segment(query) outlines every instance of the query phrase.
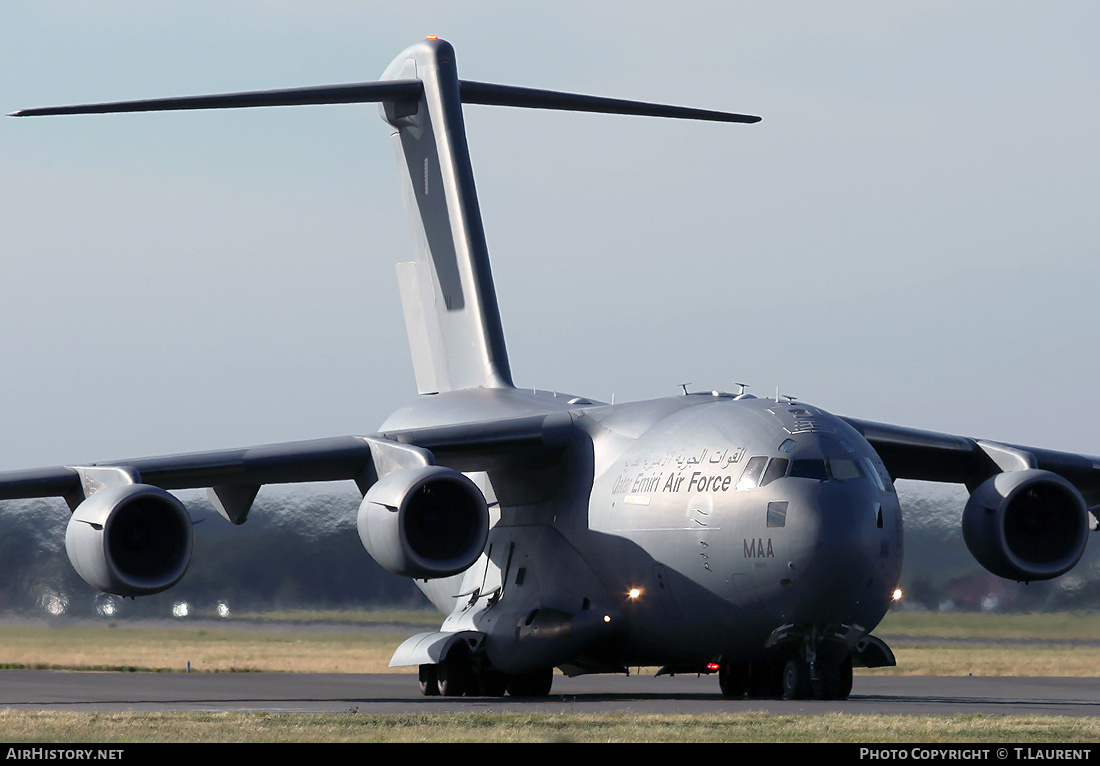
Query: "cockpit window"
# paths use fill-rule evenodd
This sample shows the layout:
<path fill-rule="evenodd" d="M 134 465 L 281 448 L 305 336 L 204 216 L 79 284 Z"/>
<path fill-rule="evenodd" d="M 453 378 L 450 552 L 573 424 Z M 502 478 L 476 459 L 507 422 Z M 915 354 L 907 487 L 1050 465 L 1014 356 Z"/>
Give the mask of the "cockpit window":
<path fill-rule="evenodd" d="M 833 480 L 844 481 L 863 477 L 868 478 L 881 490 L 889 492 L 893 491 L 892 482 L 884 467 L 867 457 L 855 459 L 845 459 L 839 458 L 817 459 L 802 458 L 788 461 L 782 458 L 775 458 L 768 467 L 759 486 L 763 486 L 784 475 L 796 478 L 806 478 L 821 481 Z M 785 464 L 789 463 L 789 471 Z"/>
<path fill-rule="evenodd" d="M 769 463 L 762 480 L 759 486 L 764 487 L 773 481 L 786 475 L 791 460 L 783 458 L 773 458 Z"/>
<path fill-rule="evenodd" d="M 881 491 L 885 491 L 885 487 L 883 483 L 882 479 L 874 465 L 870 459 L 865 457 L 861 461 L 865 472 L 872 480 Z"/>
<path fill-rule="evenodd" d="M 881 463 L 877 463 L 870 458 L 864 458 L 863 460 L 866 471 L 876 483 L 881 490 L 888 492 L 894 492 L 892 480 L 884 467 Z"/>
<path fill-rule="evenodd" d="M 767 457 L 761 456 L 755 456 L 750 458 L 742 475 L 736 486 L 736 490 L 746 490 L 753 489 L 759 486 L 760 480 L 768 461 Z"/>
<path fill-rule="evenodd" d="M 789 476 L 793 477 L 806 478 L 822 481 L 828 480 L 829 476 L 825 461 L 821 459 L 796 459 L 791 461 Z"/>
<path fill-rule="evenodd" d="M 840 459 L 831 459 L 829 462 L 829 469 L 833 478 L 841 481 L 858 478 L 863 475 L 862 471 L 858 463 L 852 460 Z"/>

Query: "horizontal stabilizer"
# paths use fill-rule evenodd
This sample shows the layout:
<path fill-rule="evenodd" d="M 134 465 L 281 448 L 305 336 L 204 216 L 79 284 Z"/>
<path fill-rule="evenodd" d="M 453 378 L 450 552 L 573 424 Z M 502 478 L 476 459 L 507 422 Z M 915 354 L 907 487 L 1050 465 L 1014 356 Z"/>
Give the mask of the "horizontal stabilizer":
<path fill-rule="evenodd" d="M 384 81 L 183 97 L 149 99 L 91 104 L 23 109 L 9 114 L 14 117 L 217 109 L 400 101 L 413 102 L 419 99 L 423 91 L 423 82 L 418 79 Z M 555 91 L 459 80 L 461 103 L 686 119 L 737 123 L 757 123 L 761 118 L 756 116 Z"/>
<path fill-rule="evenodd" d="M 16 117 L 60 115 L 189 110 L 353 103 L 417 100 L 424 89 L 420 80 L 402 80 L 235 93 L 126 101 L 106 103 L 25 109 L 9 114 Z"/>
<path fill-rule="evenodd" d="M 468 81 L 459 82 L 462 103 L 590 112 L 739 123 L 756 123 L 762 119 L 756 116 L 731 113 L 570 93 Z"/>

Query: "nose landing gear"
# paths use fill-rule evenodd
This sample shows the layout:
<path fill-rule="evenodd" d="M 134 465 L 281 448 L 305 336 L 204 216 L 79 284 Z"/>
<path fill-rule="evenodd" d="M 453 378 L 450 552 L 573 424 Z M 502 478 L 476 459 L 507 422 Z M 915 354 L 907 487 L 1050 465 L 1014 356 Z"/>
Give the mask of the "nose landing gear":
<path fill-rule="evenodd" d="M 840 662 L 828 662 L 818 663 L 817 676 L 811 679 L 811 683 L 814 698 L 821 700 L 844 700 L 848 698 L 852 688 L 853 678 L 852 661 L 850 655 L 846 655 Z"/>
<path fill-rule="evenodd" d="M 785 663 L 782 680 L 783 699 L 806 699 L 813 695 L 813 687 L 810 666 L 807 661 L 799 657 L 793 657 Z"/>
<path fill-rule="evenodd" d="M 763 661 L 751 663 L 722 663 L 719 668 L 719 685 L 723 695 L 728 698 L 772 699 L 779 698 L 791 700 L 807 699 L 830 700 L 845 700 L 850 695 L 853 677 L 851 657 L 847 655 L 838 661 L 818 660 L 811 662 L 799 656 L 790 657 L 785 661 Z"/>

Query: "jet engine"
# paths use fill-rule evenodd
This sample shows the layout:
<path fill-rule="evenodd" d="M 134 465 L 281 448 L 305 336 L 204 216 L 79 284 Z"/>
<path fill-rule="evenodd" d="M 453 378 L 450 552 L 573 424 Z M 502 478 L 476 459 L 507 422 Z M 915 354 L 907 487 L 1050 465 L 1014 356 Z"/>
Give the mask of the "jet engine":
<path fill-rule="evenodd" d="M 481 491 L 469 478 L 454 470 L 437 466 L 398 470 L 383 477 L 368 490 L 360 507 L 358 518 L 359 535 L 366 549 L 377 562 L 393 573 L 414 578 L 439 578 L 459 573 L 473 564 L 483 551 L 488 535 L 489 521 L 486 501 Z"/>
<path fill-rule="evenodd" d="M 1000 473 L 988 479 L 973 492 L 965 507 L 963 517 L 963 535 L 968 548 L 981 565 L 998 576 L 1019 581 L 1045 580 L 1060 576 L 1072 568 L 1083 555 L 1088 533 L 1088 512 L 1083 498 L 1077 489 L 1065 479 L 1048 471 L 1030 469 Z"/>
<path fill-rule="evenodd" d="M 66 531 L 66 549 L 72 565 L 86 582 L 103 591 L 129 597 L 158 593 L 173 586 L 182 578 L 189 564 L 193 545 L 193 527 L 191 519 L 180 501 L 163 489 L 142 483 L 101 489 L 82 502 L 73 513 Z"/>

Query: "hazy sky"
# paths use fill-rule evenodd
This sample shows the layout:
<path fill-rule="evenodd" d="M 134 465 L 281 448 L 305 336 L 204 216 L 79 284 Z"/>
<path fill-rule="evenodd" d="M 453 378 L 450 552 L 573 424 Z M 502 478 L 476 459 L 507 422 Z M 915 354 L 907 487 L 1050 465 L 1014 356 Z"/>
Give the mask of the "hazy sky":
<path fill-rule="evenodd" d="M 470 106 L 466 125 L 516 384 L 622 401 L 674 395 L 684 381 L 701 388 L 791 394 L 838 414 L 1100 455 L 1091 400 L 1100 388 L 1096 295 L 1100 280 L 1100 46 L 1100 6 L 1092 2 L 584 2 L 57 2 L 0 4 L 1 109 L 374 80 L 401 50 L 430 33 L 453 42 L 463 78 L 760 114 L 759 125 L 729 125 Z M 0 286 L 0 467 L 17 468 L 368 432 L 416 395 L 393 267 L 412 253 L 388 132 L 374 105 L 0 120 L 0 208 L 4 271 Z"/>

